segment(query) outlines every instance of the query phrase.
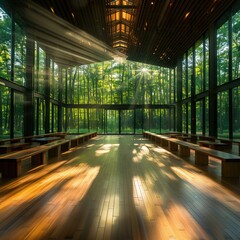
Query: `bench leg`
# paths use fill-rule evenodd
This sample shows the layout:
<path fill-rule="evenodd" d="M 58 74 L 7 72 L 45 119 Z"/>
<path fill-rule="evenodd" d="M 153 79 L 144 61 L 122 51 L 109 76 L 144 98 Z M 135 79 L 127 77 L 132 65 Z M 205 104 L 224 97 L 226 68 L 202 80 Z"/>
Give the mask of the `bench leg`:
<path fill-rule="evenodd" d="M 70 148 L 70 146 L 69 141 L 68 143 L 62 144 L 61 147 L 61 153 L 64 152 L 68 151 Z"/>
<path fill-rule="evenodd" d="M 195 164 L 198 165 L 208 165 L 208 155 L 203 153 L 196 150 L 195 151 Z"/>
<path fill-rule="evenodd" d="M 36 155 L 32 156 L 31 161 L 32 165 L 34 166 L 38 166 L 46 163 L 47 161 L 47 159 L 46 152 L 41 152 L 43 153 L 40 153 Z"/>
<path fill-rule="evenodd" d="M 185 157 L 189 157 L 190 155 L 190 151 L 189 147 L 180 145 L 180 148 L 179 152 L 180 156 Z"/>
<path fill-rule="evenodd" d="M 221 168 L 222 172 L 222 176 L 225 177 L 239 177 L 240 175 L 240 162 L 227 162 L 223 160 L 222 163 Z"/>
<path fill-rule="evenodd" d="M 21 161 L 18 161 L 18 162 L 15 160 L 7 159 L 7 162 L 5 162 L 1 160 L 0 165 L 0 171 L 2 175 L 2 178 L 13 178 L 17 177 L 21 175 Z"/>

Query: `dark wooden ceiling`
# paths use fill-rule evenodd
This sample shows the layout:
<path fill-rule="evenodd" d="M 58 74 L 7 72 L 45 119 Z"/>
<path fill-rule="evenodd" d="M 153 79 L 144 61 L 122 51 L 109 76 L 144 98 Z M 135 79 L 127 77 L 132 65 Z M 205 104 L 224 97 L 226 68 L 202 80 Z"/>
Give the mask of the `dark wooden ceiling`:
<path fill-rule="evenodd" d="M 115 2 L 111 0 L 32 0 L 49 11 L 49 13 L 57 15 L 75 26 L 85 31 L 89 34 L 111 46 L 113 45 L 113 41 L 118 37 L 124 39 L 127 43 L 127 47 L 117 49 L 127 55 L 127 59 L 135 61 L 158 65 L 171 67 L 175 66 L 178 58 L 180 56 L 197 41 L 208 28 L 211 23 L 215 21 L 236 1 L 232 0 L 124 0 L 115 0 L 119 5 L 111 6 Z M 131 14 L 131 21 L 125 24 L 129 29 L 128 36 L 122 34 L 116 35 L 111 31 L 116 21 L 109 21 L 109 16 L 116 11 L 124 11 Z M 118 22 L 123 23 L 124 19 L 121 18 Z"/>

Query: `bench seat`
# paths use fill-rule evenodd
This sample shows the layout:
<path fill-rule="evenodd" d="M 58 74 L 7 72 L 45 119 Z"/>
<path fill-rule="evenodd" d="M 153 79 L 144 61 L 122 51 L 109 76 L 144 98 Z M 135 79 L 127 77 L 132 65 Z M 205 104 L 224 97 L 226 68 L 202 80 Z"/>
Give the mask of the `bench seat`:
<path fill-rule="evenodd" d="M 0 172 L 2 173 L 2 177 L 5 178 L 10 178 L 17 177 L 21 175 L 21 162 L 26 159 L 31 158 L 31 162 L 33 166 L 37 166 L 46 163 L 46 155 L 49 148 L 50 147 L 46 146 L 42 145 L 43 146 L 38 146 L 30 148 L 16 152 L 7 154 L 0 156 Z"/>
<path fill-rule="evenodd" d="M 48 157 L 51 157 L 58 156 L 62 153 L 68 151 L 70 148 L 70 140 L 62 139 L 61 140 L 57 140 L 52 142 L 50 142 L 44 145 L 47 146 L 49 148 L 48 151 Z"/>
<path fill-rule="evenodd" d="M 195 163 L 199 165 L 207 165 L 208 163 L 208 157 L 210 156 L 221 160 L 222 161 L 221 168 L 222 176 L 227 177 L 239 177 L 240 175 L 240 156 L 225 152 L 205 147 L 197 146 L 199 147 L 191 148 L 196 151 L 195 152 Z"/>
<path fill-rule="evenodd" d="M 97 132 L 90 132 L 92 133 L 88 133 L 77 135 L 67 135 L 65 138 L 65 139 L 70 140 L 71 144 L 70 142 L 71 148 L 74 147 L 75 147 L 97 135 Z"/>
<path fill-rule="evenodd" d="M 22 142 L 15 142 L 17 143 L 12 143 L 0 145 L 0 154 L 7 153 L 17 150 L 21 150 L 29 146 L 31 144 Z"/>
<path fill-rule="evenodd" d="M 221 142 L 217 142 L 213 141 L 201 140 L 203 141 L 198 141 L 199 146 L 209 147 L 210 148 L 218 150 L 225 150 L 229 148 L 229 144 Z"/>

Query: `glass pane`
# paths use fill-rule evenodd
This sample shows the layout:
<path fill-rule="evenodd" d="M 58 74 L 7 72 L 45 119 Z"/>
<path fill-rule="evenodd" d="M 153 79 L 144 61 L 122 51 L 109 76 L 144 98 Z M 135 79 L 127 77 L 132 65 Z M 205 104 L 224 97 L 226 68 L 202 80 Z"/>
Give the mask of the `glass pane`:
<path fill-rule="evenodd" d="M 58 106 L 52 103 L 50 103 L 50 122 L 49 120 L 50 124 L 50 132 L 56 132 L 58 129 Z"/>
<path fill-rule="evenodd" d="M 23 136 L 24 124 L 23 119 L 24 121 L 24 96 L 23 94 L 15 93 L 14 94 L 14 137 Z"/>
<path fill-rule="evenodd" d="M 97 132 L 101 134 L 105 133 L 105 118 L 106 120 L 105 115 L 106 111 L 103 109 L 96 109 L 97 115 Z"/>
<path fill-rule="evenodd" d="M 209 135 L 209 101 L 207 96 L 205 99 L 205 135 Z"/>
<path fill-rule="evenodd" d="M 53 105 L 53 110 L 54 116 L 53 120 L 54 118 L 53 127 L 53 132 L 57 132 L 58 130 L 58 106 L 57 105 Z"/>
<path fill-rule="evenodd" d="M 186 55 L 185 53 L 183 58 L 182 65 L 182 99 L 185 99 L 187 96 L 187 91 L 186 93 L 187 85 L 186 78 L 187 80 L 186 73 L 186 67 L 187 69 L 186 61 Z"/>
<path fill-rule="evenodd" d="M 202 40 L 197 43 L 195 51 L 195 90 L 196 94 L 203 92 L 204 88 L 203 89 L 204 73 L 204 59 L 203 44 Z"/>
<path fill-rule="evenodd" d="M 38 57 L 39 56 L 38 60 L 39 60 L 37 64 L 38 64 L 38 77 L 37 81 L 38 85 L 37 91 L 40 93 L 44 94 L 44 85 L 46 70 L 46 55 L 44 51 L 40 47 L 39 49 L 39 53 Z"/>
<path fill-rule="evenodd" d="M 136 116 L 135 117 L 135 133 L 138 134 L 142 134 L 143 128 L 143 110 L 141 109 L 136 109 L 135 112 Z"/>
<path fill-rule="evenodd" d="M 187 84 L 187 97 L 190 97 L 191 95 L 191 89 L 193 73 L 193 51 L 192 49 L 193 48 L 189 49 L 188 54 L 188 73 L 187 71 L 188 76 L 187 81 L 188 81 Z"/>
<path fill-rule="evenodd" d="M 10 92 L 9 88 L 4 86 L 0 85 L 0 139 L 3 139 L 10 138 Z"/>
<path fill-rule="evenodd" d="M 232 80 L 238 79 L 240 76 L 240 11 L 238 11 L 232 18 Z"/>
<path fill-rule="evenodd" d="M 187 120 L 186 118 L 187 114 L 186 104 L 183 104 L 182 107 L 182 132 L 186 132 L 186 128 Z"/>
<path fill-rule="evenodd" d="M 161 120 L 161 110 L 159 109 L 150 109 L 150 131 L 156 133 L 160 133 L 161 131 L 160 132 Z"/>
<path fill-rule="evenodd" d="M 229 95 L 227 91 L 223 92 L 218 93 L 218 116 L 218 137 L 229 138 Z"/>
<path fill-rule="evenodd" d="M 0 77 L 10 80 L 11 68 L 11 36 L 12 22 L 10 17 L 0 8 Z"/>
<path fill-rule="evenodd" d="M 150 131 L 150 121 L 149 114 L 150 110 L 148 109 L 143 109 L 144 116 L 143 123 L 143 127 L 144 131 Z"/>
<path fill-rule="evenodd" d="M 90 131 L 98 131 L 98 124 L 99 120 L 98 122 L 98 117 L 96 109 L 89 109 L 89 127 Z"/>
<path fill-rule="evenodd" d="M 78 121 L 79 129 L 79 133 L 85 133 L 89 131 L 88 129 L 89 129 L 88 123 L 89 119 L 89 110 L 87 109 L 79 109 L 79 117 Z M 73 131 L 75 131 L 73 127 L 72 130 Z M 76 123 L 75 126 L 76 128 Z"/>
<path fill-rule="evenodd" d="M 163 109 L 159 110 L 161 111 L 161 133 L 165 133 L 168 132 L 173 129 L 172 125 L 173 119 L 173 111 L 170 109 Z"/>
<path fill-rule="evenodd" d="M 16 24 L 15 27 L 15 52 L 14 75 L 14 81 L 19 84 L 24 85 L 25 85 L 26 77 L 26 36 L 22 29 Z"/>
<path fill-rule="evenodd" d="M 220 85 L 224 83 L 229 81 L 228 68 L 229 70 L 229 49 L 228 30 L 228 22 L 227 20 L 217 31 L 217 84 Z"/>
<path fill-rule="evenodd" d="M 240 87 L 238 87 L 233 89 L 233 96 L 232 100 L 233 110 L 233 138 L 238 139 L 240 138 Z"/>
<path fill-rule="evenodd" d="M 204 122 L 203 115 L 203 101 L 201 100 L 202 101 L 197 101 L 196 104 L 196 132 L 197 134 L 201 134 L 202 135 L 204 131 L 203 130 L 203 120 Z"/>
<path fill-rule="evenodd" d="M 66 95 L 67 97 L 66 92 L 67 78 L 67 71 L 66 69 L 62 69 L 62 84 L 60 85 L 62 92 L 62 99 L 63 103 L 66 103 Z"/>
<path fill-rule="evenodd" d="M 188 127 L 187 132 L 190 133 L 191 133 L 191 102 L 189 102 L 187 103 L 188 115 Z"/>
<path fill-rule="evenodd" d="M 170 72 L 170 102 L 168 103 L 174 103 L 175 101 L 175 92 L 176 94 L 175 89 L 176 81 L 176 77 L 175 70 L 177 69 L 171 69 Z"/>
<path fill-rule="evenodd" d="M 66 125 L 67 123 L 67 132 L 72 133 L 79 133 L 88 132 L 88 127 L 87 123 L 85 126 L 85 122 L 87 122 L 88 117 L 87 117 L 88 115 L 86 111 L 83 112 L 83 115 L 82 114 L 82 109 L 74 108 L 67 108 Z M 82 117 L 86 117 L 85 121 L 84 118 L 83 121 L 83 122 L 81 120 L 82 119 Z M 84 124 L 81 124 L 81 121 L 82 123 Z M 79 129 L 80 128 L 82 129 Z"/>
<path fill-rule="evenodd" d="M 205 90 L 208 90 L 209 86 L 209 41 L 208 37 L 205 41 Z"/>
<path fill-rule="evenodd" d="M 59 68 L 57 64 L 55 63 L 53 63 L 53 70 L 52 85 L 52 95 L 53 99 L 58 100 L 59 86 Z"/>
<path fill-rule="evenodd" d="M 107 110 L 107 119 L 106 124 L 107 124 L 106 128 L 106 132 L 109 134 L 119 134 L 119 111 L 117 110 Z"/>
<path fill-rule="evenodd" d="M 38 112 L 39 112 L 38 119 L 38 133 L 41 134 L 45 133 L 45 101 L 43 99 L 39 99 Z"/>
<path fill-rule="evenodd" d="M 78 68 L 76 67 L 74 68 L 68 68 L 67 83 L 67 91 L 68 95 L 67 98 L 67 103 L 71 104 L 78 103 L 78 83 L 79 85 L 78 76 Z M 89 103 L 91 102 L 85 102 L 85 104 Z"/>
<path fill-rule="evenodd" d="M 53 130 L 53 121 L 54 123 L 53 118 L 54 115 L 53 110 L 53 104 L 50 102 L 49 117 L 49 131 L 52 132 Z"/>
<path fill-rule="evenodd" d="M 122 110 L 121 113 L 121 133 L 124 134 L 133 134 L 134 132 L 134 111 L 132 110 Z"/>

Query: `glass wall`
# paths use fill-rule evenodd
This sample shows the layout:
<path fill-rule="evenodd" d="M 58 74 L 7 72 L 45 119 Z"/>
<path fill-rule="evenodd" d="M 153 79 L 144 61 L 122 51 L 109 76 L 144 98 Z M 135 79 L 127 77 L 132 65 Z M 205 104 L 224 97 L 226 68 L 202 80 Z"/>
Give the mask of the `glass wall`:
<path fill-rule="evenodd" d="M 229 11 L 227 16 L 215 23 L 214 27 L 207 32 L 182 55 L 181 76 L 182 85 L 181 89 L 177 89 L 176 68 L 168 68 L 129 61 L 118 62 L 110 61 L 81 66 L 67 67 L 59 65 L 45 52 L 45 47 L 35 41 L 33 75 L 33 87 L 34 109 L 32 114 L 34 119 L 34 133 L 38 134 L 61 129 L 73 133 L 79 133 L 96 130 L 100 133 L 142 133 L 142 129 L 162 133 L 174 129 L 176 91 L 182 92 L 182 99 L 176 99 L 182 108 L 182 122 L 179 124 L 184 132 L 194 132 L 209 135 L 209 121 L 216 109 L 217 115 L 216 133 L 221 136 L 238 138 L 239 132 L 238 124 L 239 118 L 237 114 L 239 110 L 238 100 L 240 83 L 240 12 Z M 28 80 L 26 73 L 26 53 L 30 42 L 21 26 L 14 22 L 1 8 L 0 10 L 0 78 L 5 81 L 0 82 L 0 126 L 1 138 L 24 135 L 24 120 L 26 116 L 24 112 L 24 93 L 30 89 L 24 88 Z M 210 57 L 216 66 L 214 70 L 209 68 Z M 4 85 L 9 81 L 14 81 L 10 88 Z M 214 48 L 217 54 L 211 54 Z M 62 115 L 60 120 L 58 112 Z"/>
<path fill-rule="evenodd" d="M 208 90 L 209 78 L 209 42 L 208 35 L 206 34 L 196 42 L 194 46 L 189 49 L 183 56 L 182 65 L 182 100 L 184 101 L 182 104 L 182 131 L 188 133 L 195 131 L 192 125 L 193 123 L 196 124 L 196 132 L 205 132 L 204 126 L 207 124 L 204 124 L 206 115 L 201 115 L 203 118 L 199 118 L 201 111 L 205 111 L 205 106 L 201 109 L 199 105 L 198 100 L 194 100 L 195 96 L 199 94 L 203 93 Z M 192 107 L 196 106 L 196 116 L 192 116 Z M 196 122 L 192 121 L 192 119 L 196 119 Z"/>
<path fill-rule="evenodd" d="M 142 129 L 146 130 L 152 128 L 159 132 L 161 132 L 160 121 L 157 121 L 158 127 L 154 127 L 156 123 L 155 119 L 161 119 L 160 109 L 162 104 L 169 104 L 174 103 L 175 93 L 170 90 L 174 90 L 175 76 L 175 69 L 171 69 L 143 64 L 134 62 L 126 61 L 120 63 L 115 61 L 108 61 L 106 62 L 98 63 L 66 69 L 67 73 L 63 84 L 68 106 L 68 117 L 66 121 L 68 131 L 72 132 L 77 131 L 83 132 L 100 128 L 103 133 L 142 133 Z M 154 105 L 159 105 L 158 114 L 153 113 L 148 109 L 143 110 L 140 117 L 142 126 L 139 128 L 140 120 L 135 116 L 139 114 L 135 107 L 137 105 L 144 109 L 145 104 Z M 102 113 L 97 115 L 97 109 L 101 112 L 101 109 L 106 109 L 101 105 L 105 104 L 110 105 L 114 105 L 117 110 L 106 110 L 105 119 Z M 136 110 L 124 110 L 120 105 L 127 104 L 131 108 Z M 79 107 L 79 103 L 81 108 L 85 109 L 77 113 L 74 109 Z M 88 107 L 94 104 L 98 105 L 96 110 Z M 78 127 L 75 123 L 79 121 L 82 127 Z"/>
<path fill-rule="evenodd" d="M 183 131 L 192 131 L 201 134 L 209 135 L 209 130 L 218 137 L 235 138 L 240 135 L 238 126 L 239 118 L 237 114 L 239 110 L 238 103 L 238 90 L 240 83 L 240 11 L 230 13 L 230 11 L 215 23 L 215 29 L 211 29 L 211 45 L 212 49 L 210 49 L 209 32 L 207 32 L 187 51 L 183 54 L 183 58 L 181 63 L 182 73 L 181 79 L 182 81 L 182 121 L 181 123 Z M 212 67 L 216 65 L 216 69 L 209 69 L 210 53 L 216 49 L 216 55 L 211 53 L 211 59 Z M 190 87 L 195 87 L 195 94 L 190 98 Z M 190 79 L 195 80 L 195 86 L 189 85 Z M 216 123 L 209 123 L 210 116 Z M 193 112 L 196 116 L 190 116 Z M 230 82 L 234 80 L 234 85 Z M 196 109 L 192 109 L 196 106 Z"/>

